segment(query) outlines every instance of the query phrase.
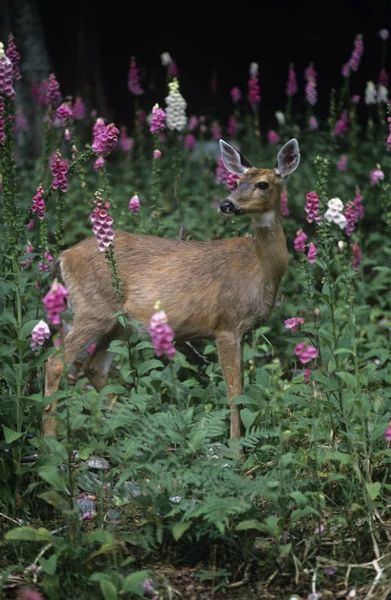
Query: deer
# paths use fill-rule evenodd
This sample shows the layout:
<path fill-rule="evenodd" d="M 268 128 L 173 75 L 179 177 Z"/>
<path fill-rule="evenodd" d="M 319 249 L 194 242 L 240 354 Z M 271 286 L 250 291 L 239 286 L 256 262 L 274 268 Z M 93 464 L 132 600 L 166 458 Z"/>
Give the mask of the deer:
<path fill-rule="evenodd" d="M 228 171 L 238 176 L 237 186 L 221 203 L 219 209 L 224 215 L 247 216 L 252 219 L 253 237 L 226 238 L 208 241 L 186 241 L 119 231 L 115 232 L 115 256 L 123 293 L 123 308 L 127 316 L 147 329 L 157 301 L 165 312 L 177 342 L 208 338 L 214 339 L 222 372 L 225 380 L 230 411 L 230 439 L 237 442 L 241 435 L 240 411 L 234 400 L 243 393 L 242 336 L 267 320 L 274 306 L 281 280 L 287 269 L 289 256 L 281 219 L 280 202 L 282 188 L 287 177 L 297 169 L 300 159 L 299 143 L 293 137 L 277 153 L 277 164 L 274 169 L 256 168 L 235 148 L 223 140 L 219 141 L 222 161 Z M 120 339 L 122 326 L 111 317 L 119 311 L 119 298 L 112 286 L 111 275 L 104 253 L 100 252 L 95 237 L 90 236 L 60 254 L 59 261 L 62 278 L 68 290 L 74 316 L 72 327 L 64 339 L 65 361 L 69 366 L 93 342 L 95 348 L 83 365 L 83 371 L 91 384 L 98 392 L 107 385 L 110 365 L 115 355 L 109 351 L 111 340 Z M 45 367 L 45 397 L 49 398 L 58 390 L 65 363 L 58 353 L 47 360 Z M 46 405 L 42 429 L 43 435 L 56 435 L 56 400 Z"/>

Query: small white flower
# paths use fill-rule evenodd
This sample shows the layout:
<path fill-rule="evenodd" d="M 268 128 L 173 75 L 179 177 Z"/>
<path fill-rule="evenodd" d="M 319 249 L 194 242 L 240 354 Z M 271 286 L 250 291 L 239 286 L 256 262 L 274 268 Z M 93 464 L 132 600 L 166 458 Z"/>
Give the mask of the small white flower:
<path fill-rule="evenodd" d="M 164 66 L 168 66 L 172 61 L 172 59 L 169 53 L 167 52 L 165 52 L 161 54 L 161 64 Z"/>
<path fill-rule="evenodd" d="M 383 103 L 388 104 L 388 91 L 386 87 L 384 85 L 380 84 L 378 86 L 377 98 L 377 102 L 379 103 Z"/>
<path fill-rule="evenodd" d="M 252 62 L 251 64 L 250 62 L 250 67 L 249 72 L 252 77 L 257 77 L 258 75 L 259 66 L 258 63 L 254 62 Z"/>
<path fill-rule="evenodd" d="M 342 211 L 343 209 L 343 204 L 340 198 L 336 197 L 329 200 L 327 204 L 330 209 L 334 209 L 337 211 Z"/>
<path fill-rule="evenodd" d="M 338 240 L 338 248 L 340 252 L 343 252 L 345 245 L 344 241 L 340 240 L 339 242 Z"/>
<path fill-rule="evenodd" d="M 389 37 L 389 32 L 386 28 L 379 30 L 378 34 L 380 38 L 384 41 L 386 41 Z"/>
<path fill-rule="evenodd" d="M 334 198 L 328 201 L 328 209 L 325 214 L 325 218 L 329 223 L 333 222 L 337 224 L 342 229 L 346 228 L 347 223 L 346 219 L 342 213 L 343 207 L 344 207 L 342 201 L 338 198 Z"/>
<path fill-rule="evenodd" d="M 366 86 L 365 93 L 365 102 L 367 105 L 376 103 L 376 89 L 374 84 L 373 81 L 368 81 Z"/>
<path fill-rule="evenodd" d="M 277 111 L 275 112 L 275 116 L 277 120 L 277 121 L 280 125 L 284 125 L 285 123 L 285 116 L 283 112 L 281 111 Z"/>
<path fill-rule="evenodd" d="M 166 125 L 169 130 L 174 130 L 181 131 L 186 127 L 187 119 L 185 111 L 187 104 L 179 91 L 179 86 L 178 81 L 175 77 L 174 80 L 169 83 L 169 94 L 166 98 Z"/>

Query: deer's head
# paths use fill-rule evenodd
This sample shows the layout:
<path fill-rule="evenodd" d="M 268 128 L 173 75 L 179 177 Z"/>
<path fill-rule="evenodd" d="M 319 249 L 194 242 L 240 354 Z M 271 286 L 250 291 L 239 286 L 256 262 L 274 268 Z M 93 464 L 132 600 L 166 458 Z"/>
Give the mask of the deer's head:
<path fill-rule="evenodd" d="M 238 185 L 220 205 L 220 209 L 224 214 L 238 215 L 247 214 L 255 216 L 269 215 L 273 216 L 279 211 L 281 191 L 284 179 L 298 167 L 300 160 L 300 154 L 297 139 L 292 139 L 280 149 L 277 155 L 277 167 L 273 169 L 255 169 L 240 152 L 224 141 L 220 140 L 221 157 L 227 170 L 239 176 Z"/>

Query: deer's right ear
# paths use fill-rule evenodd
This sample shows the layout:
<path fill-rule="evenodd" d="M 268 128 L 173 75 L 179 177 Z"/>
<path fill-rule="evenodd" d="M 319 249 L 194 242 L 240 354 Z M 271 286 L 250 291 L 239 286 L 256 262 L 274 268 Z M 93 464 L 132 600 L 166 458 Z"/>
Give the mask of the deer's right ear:
<path fill-rule="evenodd" d="M 239 176 L 244 175 L 252 166 L 242 154 L 235 149 L 229 144 L 224 141 L 225 140 L 220 139 L 219 141 L 221 153 L 221 157 L 224 164 L 228 171 Z"/>

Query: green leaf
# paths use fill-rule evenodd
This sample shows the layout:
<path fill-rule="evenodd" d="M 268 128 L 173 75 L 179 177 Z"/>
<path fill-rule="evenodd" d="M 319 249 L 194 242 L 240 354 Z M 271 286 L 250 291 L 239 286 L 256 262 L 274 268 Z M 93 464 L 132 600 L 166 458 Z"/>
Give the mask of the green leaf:
<path fill-rule="evenodd" d="M 278 546 L 279 554 L 280 558 L 284 558 L 288 556 L 291 551 L 292 547 L 292 543 L 287 543 L 289 544 L 280 545 Z"/>
<path fill-rule="evenodd" d="M 162 368 L 164 368 L 164 364 L 159 360 L 155 359 L 151 359 L 144 362 L 139 366 L 138 371 L 139 376 L 141 376 L 153 369 Z"/>
<path fill-rule="evenodd" d="M 299 508 L 304 508 L 308 503 L 308 501 L 306 497 L 302 492 L 299 491 L 295 491 L 289 494 L 292 497 Z"/>
<path fill-rule="evenodd" d="M 39 320 L 40 319 L 36 319 L 26 322 L 23 326 L 21 332 L 21 338 L 24 339 L 31 335 L 32 329 L 38 324 Z"/>
<path fill-rule="evenodd" d="M 380 482 L 377 482 L 373 483 L 366 483 L 366 488 L 369 495 L 372 501 L 374 501 L 378 496 L 380 492 L 382 486 Z"/>
<path fill-rule="evenodd" d="M 248 520 L 242 521 L 236 526 L 236 530 L 240 531 L 252 529 L 256 529 L 258 531 L 262 532 L 267 531 L 267 527 L 262 523 L 257 520 L 252 519 L 254 520 Z"/>
<path fill-rule="evenodd" d="M 22 436 L 24 435 L 24 433 L 15 431 L 3 425 L 2 427 L 3 429 L 5 441 L 8 444 L 10 444 L 18 439 Z"/>
<path fill-rule="evenodd" d="M 314 515 L 318 518 L 322 517 L 321 516 L 318 511 L 317 512 L 314 508 L 308 506 L 299 509 L 293 510 L 290 518 L 292 524 L 293 523 L 298 520 L 308 516 L 309 515 Z"/>
<path fill-rule="evenodd" d="M 254 412 L 247 408 L 243 408 L 240 412 L 241 419 L 246 429 L 250 429 L 257 417 L 260 411 L 254 411 Z"/>
<path fill-rule="evenodd" d="M 16 528 L 11 530 L 5 534 L 5 539 L 10 540 L 14 540 L 40 542 L 49 542 L 53 539 L 50 533 L 47 529 L 43 528 L 34 529 L 33 527 L 27 526 L 22 527 Z"/>
<path fill-rule="evenodd" d="M 58 555 L 54 554 L 47 560 L 42 557 L 41 556 L 40 563 L 45 573 L 49 575 L 54 575 L 54 574 L 56 570 L 57 562 L 57 556 Z"/>
<path fill-rule="evenodd" d="M 57 490 L 64 492 L 68 494 L 67 486 L 66 485 L 64 475 L 57 468 L 53 467 L 42 467 L 38 472 L 39 476 Z"/>
<path fill-rule="evenodd" d="M 61 511 L 68 507 L 65 501 L 56 491 L 52 490 L 45 492 L 43 492 L 37 496 L 53 506 L 57 509 Z"/>
<path fill-rule="evenodd" d="M 117 600 L 118 598 L 118 593 L 117 589 L 113 583 L 109 580 L 107 579 L 103 579 L 105 580 L 100 581 L 100 587 L 104 600 Z"/>
<path fill-rule="evenodd" d="M 123 592 L 131 592 L 138 595 L 142 597 L 144 596 L 144 589 L 141 584 L 147 579 L 148 579 L 149 575 L 148 571 L 141 571 L 133 573 L 126 578 L 123 585 Z"/>
<path fill-rule="evenodd" d="M 357 385 L 356 377 L 352 374 L 348 372 L 344 371 L 340 371 L 336 372 L 336 374 L 339 378 L 343 380 L 348 386 L 355 388 Z"/>
<path fill-rule="evenodd" d="M 345 348 L 339 348 L 334 351 L 334 354 L 350 354 L 354 356 L 356 356 L 356 354 L 353 350 Z"/>
<path fill-rule="evenodd" d="M 150 342 L 145 340 L 140 342 L 135 346 L 135 350 L 152 349 L 154 348 L 153 344 Z"/>
<path fill-rule="evenodd" d="M 127 392 L 127 390 L 124 386 L 117 384 L 109 384 L 100 390 L 99 395 L 101 399 L 105 397 L 106 395 L 111 394 L 116 394 L 118 395 L 123 394 Z"/>
<path fill-rule="evenodd" d="M 120 340 L 114 340 L 110 343 L 109 350 L 109 351 L 118 354 L 127 358 L 129 358 L 129 351 L 127 346 L 126 343 Z"/>
<path fill-rule="evenodd" d="M 191 527 L 192 523 L 193 522 L 180 522 L 175 524 L 172 528 L 172 533 L 175 540 L 178 541 L 187 530 Z"/>

